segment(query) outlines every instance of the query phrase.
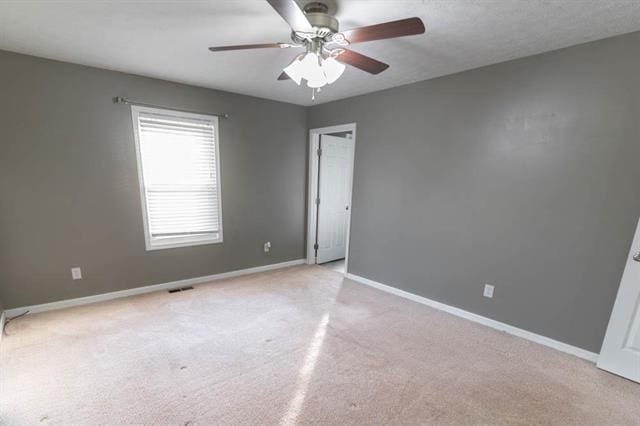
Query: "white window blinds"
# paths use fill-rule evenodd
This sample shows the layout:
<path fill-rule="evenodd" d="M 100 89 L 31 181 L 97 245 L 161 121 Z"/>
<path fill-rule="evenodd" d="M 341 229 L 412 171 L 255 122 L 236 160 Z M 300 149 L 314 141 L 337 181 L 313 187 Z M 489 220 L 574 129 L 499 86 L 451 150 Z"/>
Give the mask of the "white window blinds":
<path fill-rule="evenodd" d="M 222 221 L 221 216 L 217 117 L 132 106 L 138 153 L 139 171 L 144 208 L 147 249 L 164 248 L 222 242 Z"/>

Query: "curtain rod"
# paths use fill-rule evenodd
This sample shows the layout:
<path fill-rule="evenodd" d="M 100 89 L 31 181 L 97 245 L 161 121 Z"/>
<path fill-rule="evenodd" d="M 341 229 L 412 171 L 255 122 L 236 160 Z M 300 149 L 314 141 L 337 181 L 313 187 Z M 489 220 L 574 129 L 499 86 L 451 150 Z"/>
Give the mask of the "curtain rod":
<path fill-rule="evenodd" d="M 229 118 L 229 113 L 214 113 L 195 111 L 181 109 L 177 109 L 169 107 L 135 101 L 124 97 L 117 96 L 113 98 L 114 103 L 118 103 L 130 105 L 144 106 L 163 109 L 167 109 L 175 111 L 189 113 L 210 115 L 215 116 L 222 118 Z"/>

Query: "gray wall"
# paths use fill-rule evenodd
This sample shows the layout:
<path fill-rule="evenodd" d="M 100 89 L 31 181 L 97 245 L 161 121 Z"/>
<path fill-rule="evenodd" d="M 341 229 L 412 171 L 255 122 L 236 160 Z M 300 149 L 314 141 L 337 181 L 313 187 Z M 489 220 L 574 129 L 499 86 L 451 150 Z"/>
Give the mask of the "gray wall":
<path fill-rule="evenodd" d="M 0 273 L 0 295 L 5 309 L 101 293 L 290 260 L 304 258 L 306 153 L 306 108 L 298 106 L 4 52 L 0 52 Z M 220 121 L 221 179 L 222 183 L 224 243 L 220 244 L 146 252 L 145 248 L 130 108 L 112 103 L 113 96 L 124 96 L 179 108 L 216 112 L 228 112 L 232 118 Z M 82 266 L 84 280 L 72 282 L 69 270 L 73 266 Z M 262 245 L 267 239 L 273 243 L 271 253 L 263 254 Z"/>
<path fill-rule="evenodd" d="M 307 109 L 297 106 L 14 54 L 0 51 L 0 148 L 0 298 L 7 309 L 301 258 L 304 254 L 304 224 L 307 128 L 352 122 L 358 123 L 350 265 L 351 272 L 593 351 L 599 350 L 640 209 L 640 127 L 640 33 L 627 35 Z M 225 243 L 221 244 L 145 252 L 130 109 L 111 102 L 118 95 L 194 110 L 230 112 L 231 118 L 220 123 Z M 484 282 L 497 285 L 494 300 L 481 298 Z M 71 281 L 69 267 L 82 266 L 84 280 Z M 274 244 L 270 254 L 262 253 L 262 243 L 268 239 Z"/>
<path fill-rule="evenodd" d="M 310 108 L 309 128 L 352 122 L 357 122 L 352 230 L 349 266 L 350 272 L 596 352 L 602 341 L 640 210 L 640 32 L 627 35 Z M 494 300 L 482 298 L 483 282 L 497 285 Z"/>

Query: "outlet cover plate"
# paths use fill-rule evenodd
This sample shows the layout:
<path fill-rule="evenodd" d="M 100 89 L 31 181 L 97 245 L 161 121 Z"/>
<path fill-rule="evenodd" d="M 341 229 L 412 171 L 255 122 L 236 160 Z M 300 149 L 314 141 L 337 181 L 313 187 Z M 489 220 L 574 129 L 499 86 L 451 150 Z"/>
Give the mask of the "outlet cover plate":
<path fill-rule="evenodd" d="M 489 298 L 493 298 L 494 290 L 494 285 L 489 284 L 485 284 L 484 289 L 483 296 Z"/>
<path fill-rule="evenodd" d="M 78 280 L 82 279 L 82 272 L 80 267 L 75 267 L 71 268 L 72 279 L 74 280 Z"/>

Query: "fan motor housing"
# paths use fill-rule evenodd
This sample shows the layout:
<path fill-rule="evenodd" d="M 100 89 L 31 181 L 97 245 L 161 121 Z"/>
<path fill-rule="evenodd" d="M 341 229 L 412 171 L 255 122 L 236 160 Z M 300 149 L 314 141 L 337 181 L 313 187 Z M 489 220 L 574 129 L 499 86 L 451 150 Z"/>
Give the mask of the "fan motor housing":
<path fill-rule="evenodd" d="M 329 31 L 334 34 L 339 31 L 339 24 L 337 20 L 329 14 L 329 6 L 321 2 L 309 2 L 304 8 L 305 15 L 310 24 L 317 30 L 320 35 Z"/>
<path fill-rule="evenodd" d="M 339 24 L 337 20 L 333 17 L 325 13 L 307 13 L 306 16 L 310 24 L 315 28 L 319 30 L 328 30 L 333 33 L 339 32 Z"/>

